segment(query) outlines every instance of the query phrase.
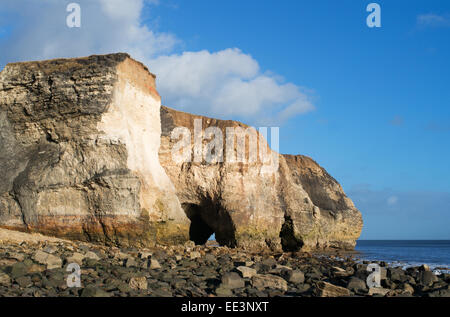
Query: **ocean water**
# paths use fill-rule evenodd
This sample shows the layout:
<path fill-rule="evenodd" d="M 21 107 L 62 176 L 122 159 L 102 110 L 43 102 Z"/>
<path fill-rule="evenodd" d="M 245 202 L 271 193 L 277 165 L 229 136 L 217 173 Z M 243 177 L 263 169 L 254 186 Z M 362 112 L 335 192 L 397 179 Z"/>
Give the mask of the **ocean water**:
<path fill-rule="evenodd" d="M 362 260 L 375 261 L 384 261 L 393 266 L 401 266 L 405 268 L 411 266 L 419 266 L 423 264 L 427 264 L 433 269 L 437 269 L 440 271 L 448 271 L 450 268 L 450 240 L 358 240 L 355 249 L 360 253 L 356 256 Z"/>

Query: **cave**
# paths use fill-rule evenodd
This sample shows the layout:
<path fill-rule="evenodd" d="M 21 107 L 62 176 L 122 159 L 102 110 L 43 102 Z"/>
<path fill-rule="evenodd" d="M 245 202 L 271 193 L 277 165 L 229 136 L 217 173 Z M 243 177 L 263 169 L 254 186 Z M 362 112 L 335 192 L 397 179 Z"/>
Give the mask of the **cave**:
<path fill-rule="evenodd" d="M 215 233 L 213 229 L 205 222 L 199 214 L 195 214 L 190 220 L 191 220 L 191 224 L 189 230 L 189 234 L 190 240 L 194 241 L 197 245 L 201 245 L 206 243 L 211 236 Z"/>
<path fill-rule="evenodd" d="M 186 203 L 181 205 L 191 222 L 189 230 L 189 236 L 190 240 L 194 241 L 196 245 L 204 245 L 214 233 L 216 240 L 221 246 L 236 247 L 235 232 L 235 227 L 228 212 L 225 210 L 218 204 L 210 200 L 205 200 L 198 204 Z"/>
<path fill-rule="evenodd" d="M 302 240 L 297 238 L 294 233 L 294 227 L 292 219 L 290 216 L 285 215 L 285 220 L 283 224 L 281 229 L 280 234 L 282 249 L 285 252 L 295 252 L 300 251 L 304 244 Z"/>

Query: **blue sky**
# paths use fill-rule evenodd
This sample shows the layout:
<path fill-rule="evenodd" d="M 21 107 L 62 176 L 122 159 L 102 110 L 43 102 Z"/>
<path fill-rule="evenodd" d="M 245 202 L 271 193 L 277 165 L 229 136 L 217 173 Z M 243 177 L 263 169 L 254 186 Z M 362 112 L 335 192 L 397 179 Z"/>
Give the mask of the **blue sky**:
<path fill-rule="evenodd" d="M 365 225 L 361 239 L 450 239 L 450 66 L 450 2 L 445 0 L 415 1 L 375 1 L 381 5 L 381 28 L 368 28 L 366 24 L 366 7 L 371 1 L 346 0 L 334 1 L 272 1 L 240 0 L 214 1 L 140 0 L 122 1 L 112 0 L 78 1 L 82 9 L 82 28 L 70 29 L 63 25 L 66 17 L 65 7 L 71 1 L 19 1 L 5 0 L 0 9 L 0 65 L 18 60 L 76 56 L 125 50 L 146 63 L 158 76 L 158 86 L 165 105 L 193 112 L 229 119 L 236 119 L 255 125 L 275 119 L 272 123 L 280 126 L 280 152 L 311 156 L 342 184 L 343 188 L 363 214 Z"/>

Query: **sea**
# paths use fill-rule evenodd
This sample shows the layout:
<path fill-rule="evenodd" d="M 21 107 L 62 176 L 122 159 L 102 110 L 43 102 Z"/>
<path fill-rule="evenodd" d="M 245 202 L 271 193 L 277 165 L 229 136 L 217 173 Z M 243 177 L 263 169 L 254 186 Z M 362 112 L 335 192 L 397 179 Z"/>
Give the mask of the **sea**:
<path fill-rule="evenodd" d="M 358 240 L 355 250 L 359 252 L 356 256 L 362 260 L 373 261 L 383 261 L 387 263 L 391 266 L 400 266 L 404 268 L 425 264 L 429 265 L 431 269 L 441 272 L 449 272 L 450 268 L 450 240 Z"/>

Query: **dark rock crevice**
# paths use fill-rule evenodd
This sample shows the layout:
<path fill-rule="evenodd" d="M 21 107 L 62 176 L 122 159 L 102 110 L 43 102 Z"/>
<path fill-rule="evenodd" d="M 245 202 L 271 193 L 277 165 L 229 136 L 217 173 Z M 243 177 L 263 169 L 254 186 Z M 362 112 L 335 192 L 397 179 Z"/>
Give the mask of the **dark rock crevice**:
<path fill-rule="evenodd" d="M 282 226 L 280 233 L 281 242 L 283 251 L 288 252 L 295 252 L 300 250 L 303 246 L 303 241 L 295 236 L 294 231 L 294 225 L 291 217 L 287 215 L 285 215 L 285 220 Z"/>

